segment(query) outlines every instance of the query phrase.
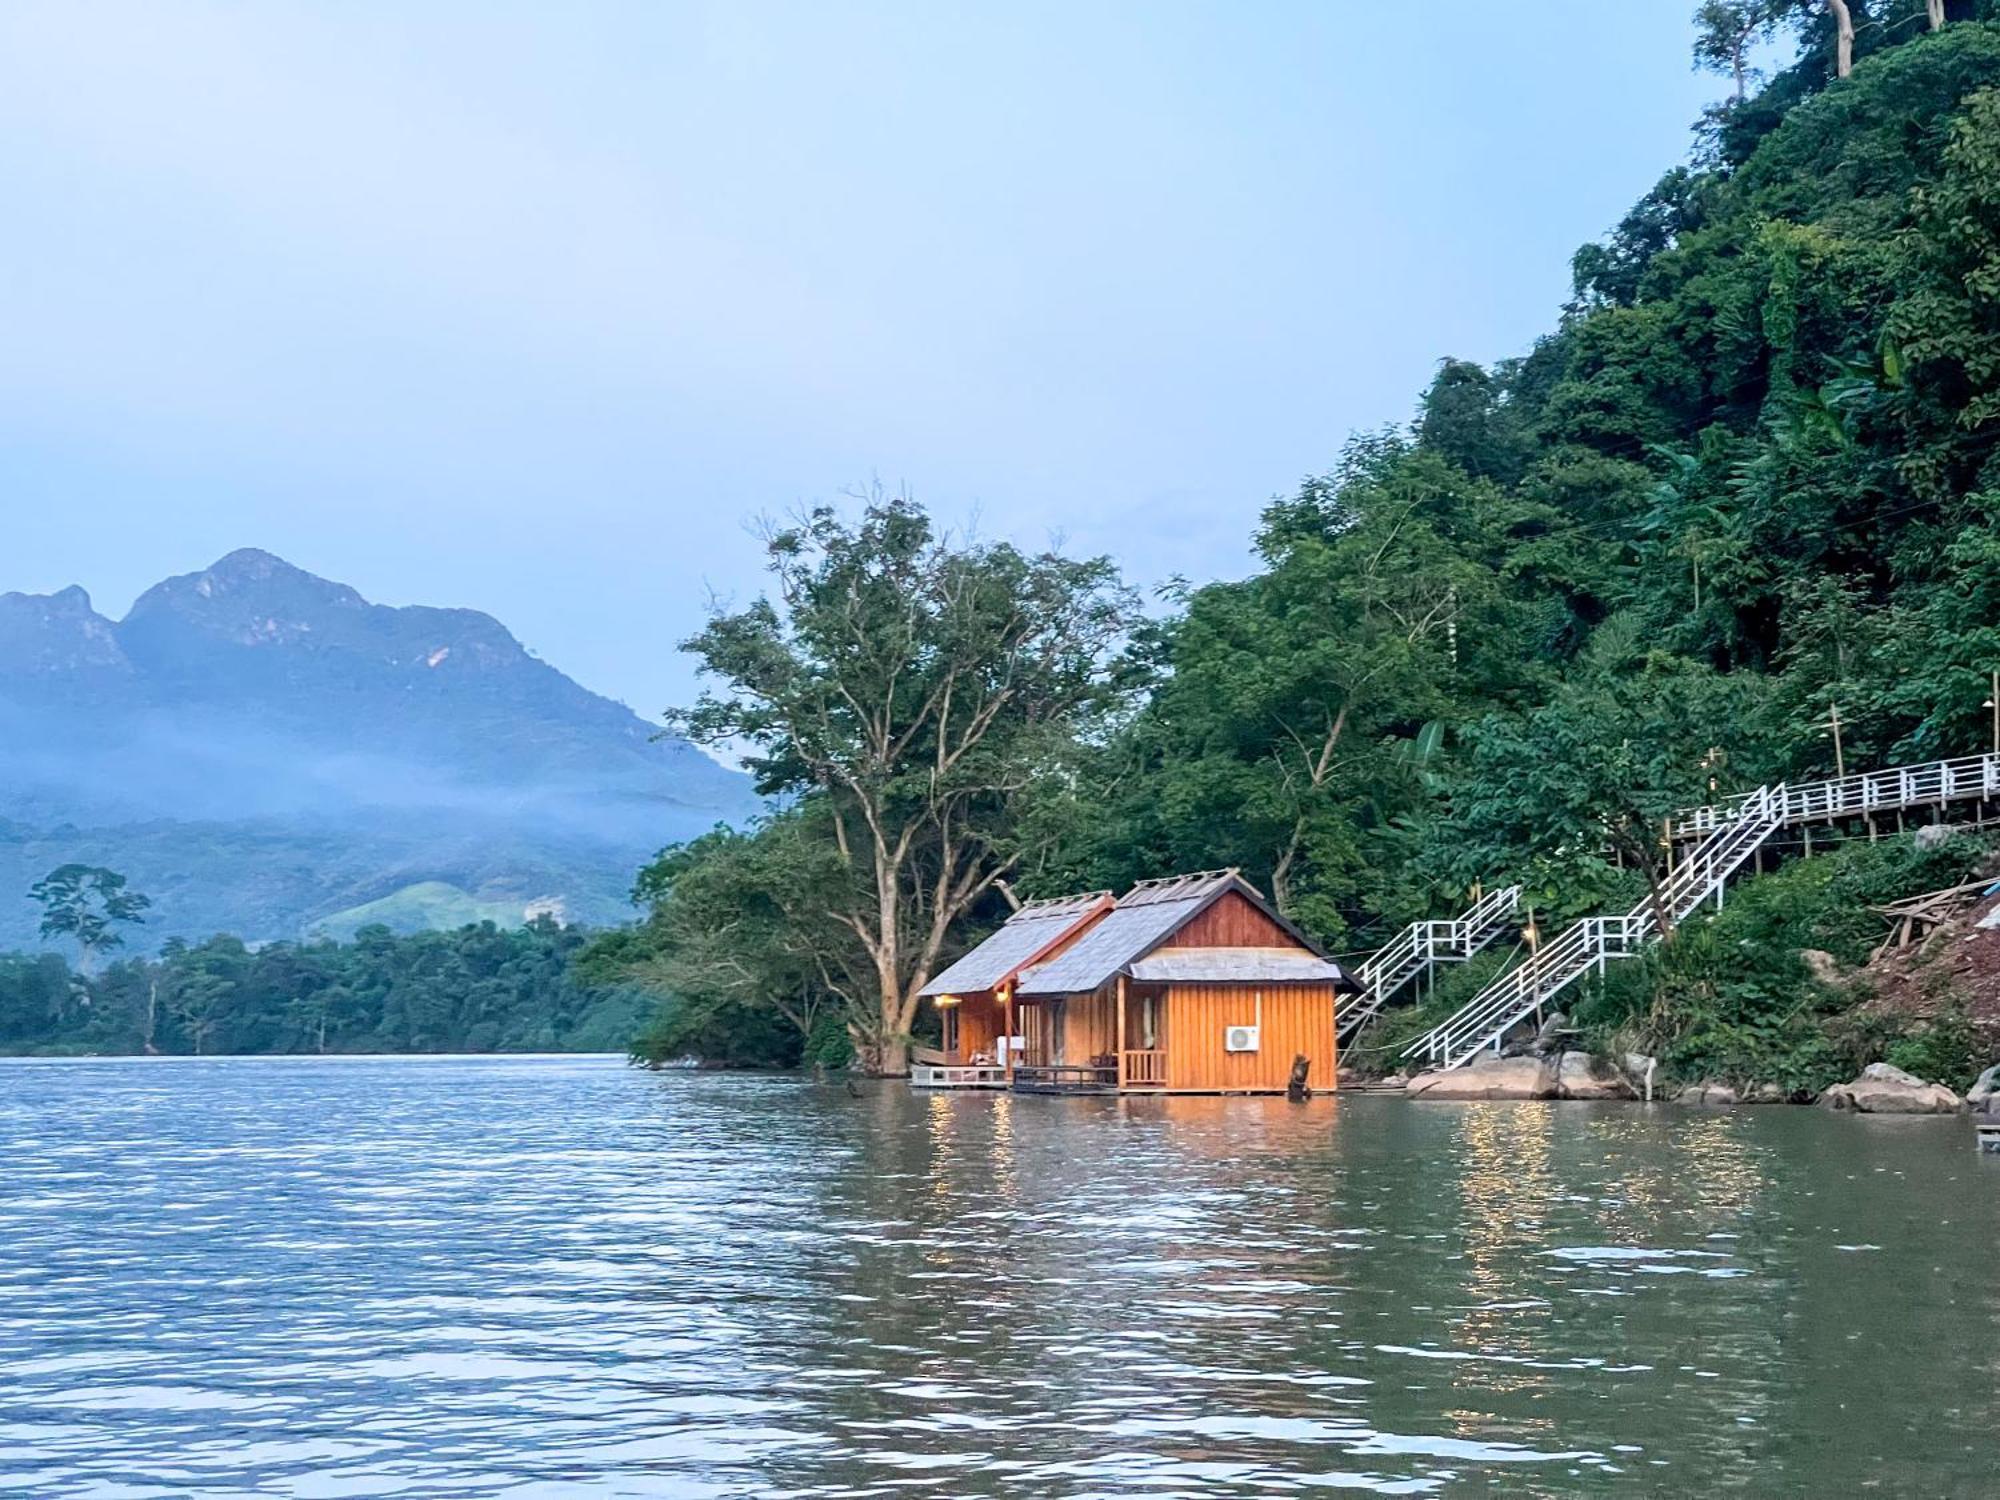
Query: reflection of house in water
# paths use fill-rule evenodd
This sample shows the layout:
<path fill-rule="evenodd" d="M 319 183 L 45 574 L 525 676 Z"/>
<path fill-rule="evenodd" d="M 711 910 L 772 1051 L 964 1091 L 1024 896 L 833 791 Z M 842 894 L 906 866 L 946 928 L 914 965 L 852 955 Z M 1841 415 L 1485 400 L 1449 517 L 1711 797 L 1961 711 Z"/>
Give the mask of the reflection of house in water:
<path fill-rule="evenodd" d="M 1232 869 L 1143 882 L 1115 902 L 1107 892 L 1070 897 L 1024 906 L 1002 928 L 924 987 L 943 1024 L 943 1055 L 919 1060 L 912 1082 L 921 1087 L 1012 1087 L 1023 1091 L 1249 1093 L 1284 1091 L 1298 1059 L 1305 1059 L 1311 1079 L 1331 1087 L 1336 1065 L 1335 998 L 1359 986 Z"/>

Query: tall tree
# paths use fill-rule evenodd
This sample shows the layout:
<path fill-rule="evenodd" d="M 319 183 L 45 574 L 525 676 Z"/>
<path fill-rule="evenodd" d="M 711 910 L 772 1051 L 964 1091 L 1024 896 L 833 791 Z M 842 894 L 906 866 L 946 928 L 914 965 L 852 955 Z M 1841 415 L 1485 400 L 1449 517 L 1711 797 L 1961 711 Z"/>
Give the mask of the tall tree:
<path fill-rule="evenodd" d="M 853 525 L 825 507 L 768 533 L 765 546 L 776 595 L 718 617 L 684 645 L 727 687 L 671 718 L 699 742 L 749 744 L 749 763 L 767 795 L 824 798 L 830 839 L 850 882 L 829 910 L 865 951 L 873 992 L 849 1013 L 855 1047 L 870 1072 L 902 1073 L 920 988 L 934 970 L 957 922 L 1021 863 L 1019 804 L 1038 776 L 1055 768 L 1119 697 L 1118 652 L 1136 615 L 1136 602 L 1109 562 L 950 540 L 913 501 L 875 498 Z"/>
<path fill-rule="evenodd" d="M 127 888 L 126 877 L 110 869 L 74 863 L 57 867 L 30 888 L 30 897 L 44 908 L 39 930 L 43 939 L 65 939 L 77 943 L 80 969 L 89 975 L 100 956 L 123 945 L 119 926 L 142 922 L 151 899 Z"/>
<path fill-rule="evenodd" d="M 760 1029 L 745 1019 L 750 1012 L 771 1012 L 805 1046 L 827 1013 L 867 1015 L 875 1003 L 872 963 L 853 931 L 835 916 L 853 885 L 833 837 L 828 799 L 814 795 L 774 815 L 750 832 L 721 829 L 665 851 L 641 872 L 633 893 L 635 902 L 651 908 L 649 919 L 639 927 L 602 934 L 585 953 L 586 971 L 607 980 L 636 983 L 665 998 L 672 1020 L 653 1034 L 658 1045 L 671 1052 L 689 1038 L 715 1031 Z"/>
<path fill-rule="evenodd" d="M 1848 0 L 1825 0 L 1826 6 L 1834 21 L 1836 36 L 1836 76 L 1841 79 L 1847 79 L 1852 71 L 1856 33 L 1853 12 Z"/>
<path fill-rule="evenodd" d="M 1763 680 L 1752 674 L 1724 675 L 1648 646 L 1641 621 L 1623 616 L 1601 628 L 1577 673 L 1547 703 L 1521 715 L 1492 715 L 1472 729 L 1467 760 L 1447 781 L 1451 813 L 1438 827 L 1431 859 L 1462 882 L 1511 874 L 1558 910 L 1585 910 L 1602 900 L 1618 881 L 1613 861 L 1642 875 L 1662 933 L 1673 925 L 1663 900 L 1667 852 L 1662 840 L 1662 820 L 1682 808 L 1714 801 L 1724 791 L 1763 779 L 1777 754 L 1762 702 Z"/>
<path fill-rule="evenodd" d="M 1756 72 L 1749 62 L 1751 52 L 1760 41 L 1770 38 L 1778 19 L 1769 0 L 1703 0 L 1694 17 L 1697 32 L 1693 50 L 1696 66 L 1702 70 L 1730 75 L 1733 81 L 1733 103 L 1742 104 Z"/>

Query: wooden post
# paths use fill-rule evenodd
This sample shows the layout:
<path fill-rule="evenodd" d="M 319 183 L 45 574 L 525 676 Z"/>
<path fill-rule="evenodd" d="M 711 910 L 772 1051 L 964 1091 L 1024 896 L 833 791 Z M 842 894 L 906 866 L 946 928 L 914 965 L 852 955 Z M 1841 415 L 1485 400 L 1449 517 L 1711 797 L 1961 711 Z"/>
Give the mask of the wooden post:
<path fill-rule="evenodd" d="M 1128 977 L 1123 973 L 1119 973 L 1116 983 L 1116 1014 L 1115 1029 L 1116 1037 L 1117 1087 L 1122 1092 L 1127 1086 L 1127 1005 Z"/>
<path fill-rule="evenodd" d="M 1002 993 L 1004 1002 L 1005 1050 L 1005 1074 L 1010 1087 L 1014 1076 L 1016 1056 L 1014 1041 L 1016 1035 L 1014 1001 L 1014 987 L 1010 984 Z"/>

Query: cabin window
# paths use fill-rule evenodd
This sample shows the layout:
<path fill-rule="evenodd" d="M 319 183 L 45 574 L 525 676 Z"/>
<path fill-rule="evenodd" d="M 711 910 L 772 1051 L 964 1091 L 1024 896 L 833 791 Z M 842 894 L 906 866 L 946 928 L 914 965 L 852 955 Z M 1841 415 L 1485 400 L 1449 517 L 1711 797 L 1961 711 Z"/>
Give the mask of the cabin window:
<path fill-rule="evenodd" d="M 1159 998 L 1151 993 L 1140 997 L 1138 1021 L 1139 1049 L 1148 1051 L 1156 1050 L 1158 1046 L 1158 1014 Z"/>
<path fill-rule="evenodd" d="M 958 1006 L 941 1007 L 942 1035 L 942 1049 L 949 1055 L 954 1056 L 958 1053 L 960 1041 L 960 1032 Z"/>
<path fill-rule="evenodd" d="M 1067 1004 L 1059 1001 L 1050 1007 L 1049 1034 L 1049 1062 L 1062 1063 L 1065 1059 L 1064 1037 L 1065 1039 Z"/>

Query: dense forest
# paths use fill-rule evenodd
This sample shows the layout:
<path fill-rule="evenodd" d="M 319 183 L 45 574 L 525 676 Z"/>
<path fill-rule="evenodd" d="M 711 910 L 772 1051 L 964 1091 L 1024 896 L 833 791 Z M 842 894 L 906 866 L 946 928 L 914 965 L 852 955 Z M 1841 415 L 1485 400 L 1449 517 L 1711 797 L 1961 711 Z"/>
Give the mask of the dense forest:
<path fill-rule="evenodd" d="M 714 686 L 670 726 L 697 741 L 742 748 L 772 812 L 666 851 L 637 878 L 645 921 L 589 939 L 549 927 L 247 951 L 227 938 L 75 978 L 55 959 L 0 966 L 0 1047 L 31 1034 L 82 1047 L 228 1050 L 623 1045 L 639 1023 L 634 988 L 655 996 L 637 1051 L 737 1063 L 844 1062 L 896 1073 L 921 1027 L 920 985 L 1024 898 L 1234 865 L 1333 949 L 1365 952 L 1410 919 L 1454 912 L 1477 886 L 1518 879 L 1540 924 L 1636 899 L 1659 871 L 1664 814 L 1767 781 L 1981 750 L 1993 743 L 2000 600 L 2000 0 L 1705 0 L 1694 59 L 1729 90 L 1697 125 L 1695 150 L 1573 261 L 1573 293 L 1549 335 L 1496 367 L 1445 358 L 1407 425 L 1365 435 L 1262 513 L 1250 577 L 1182 588 L 1148 609 L 1110 562 L 950 536 L 910 497 L 877 495 L 857 513 L 818 509 L 767 528 L 768 596 L 715 617 L 687 643 Z M 1888 1055 L 1955 1072 L 1984 1045 L 1945 993 L 1923 1021 L 1898 1022 L 1800 951 L 1852 966 L 1866 956 L 1865 904 L 1969 876 L 1989 853 L 1966 838 L 1853 847 L 1793 863 L 1581 996 L 1575 1018 L 1596 1046 L 1654 1051 L 1673 1072 L 1818 1085 L 1860 1060 Z M 1483 976 L 1475 963 L 1355 1049 L 1376 1057 Z"/>
<path fill-rule="evenodd" d="M 1667 811 L 1765 781 L 1986 749 L 2000 633 L 2000 7 L 1952 0 L 1711 0 L 1699 8 L 1696 62 L 1725 76 L 1732 93 L 1701 120 L 1691 161 L 1660 178 L 1604 240 L 1575 254 L 1573 295 L 1552 333 L 1496 368 L 1444 359 L 1408 427 L 1356 437 L 1333 466 L 1264 510 L 1252 577 L 1182 590 L 1165 620 L 1144 611 L 1111 564 L 951 539 L 909 498 L 880 496 L 859 520 L 819 511 L 769 530 L 770 598 L 716 618 L 690 643 L 717 686 L 675 726 L 698 738 L 752 745 L 751 768 L 785 809 L 757 826 L 670 851 L 641 878 L 652 917 L 595 950 L 609 968 L 670 993 L 644 1048 L 797 1058 L 850 1036 L 866 1066 L 896 1071 L 916 1026 L 921 980 L 1026 896 L 1122 885 L 1174 870 L 1236 865 L 1336 949 L 1364 950 L 1413 917 L 1449 913 L 1479 884 L 1519 878 L 1543 921 L 1633 898 L 1660 859 L 1656 829 Z M 1760 931 L 1759 971 L 1690 931 L 1580 1007 L 1598 1042 L 1644 1044 L 1686 1068 L 1815 1070 L 1835 1008 L 1795 951 L 1839 903 L 1928 873 L 1879 851 L 1822 862 L 1822 874 L 1773 878 L 1796 899 Z M 1984 857 L 1962 840 L 1938 857 L 1963 871 Z M 1755 64 L 1791 54 L 1767 81 Z"/>
<path fill-rule="evenodd" d="M 170 940 L 158 955 L 100 964 L 87 955 L 78 970 L 57 953 L 0 955 L 0 1052 L 172 1054 L 526 1051 L 624 1051 L 650 1004 L 630 988 L 592 986 L 578 978 L 573 961 L 586 941 L 584 934 L 544 920 L 508 932 L 486 923 L 452 932 L 398 936 L 381 927 L 364 928 L 351 943 L 271 944 L 252 949 L 233 937 L 217 937 L 195 945 Z"/>

